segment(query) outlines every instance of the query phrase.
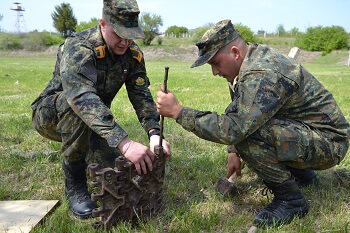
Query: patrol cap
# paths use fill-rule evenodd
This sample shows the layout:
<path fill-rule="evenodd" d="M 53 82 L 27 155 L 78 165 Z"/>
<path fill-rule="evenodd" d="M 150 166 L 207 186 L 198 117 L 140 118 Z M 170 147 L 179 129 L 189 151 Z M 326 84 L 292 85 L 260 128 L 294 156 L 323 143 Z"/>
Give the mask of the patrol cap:
<path fill-rule="evenodd" d="M 198 57 L 191 67 L 192 68 L 202 65 L 206 63 L 223 47 L 232 41 L 240 35 L 240 33 L 234 27 L 230 20 L 222 20 L 216 24 L 206 31 L 202 38 L 196 45 L 198 48 Z"/>
<path fill-rule="evenodd" d="M 117 35 L 123 38 L 128 39 L 141 39 L 145 37 L 143 31 L 139 25 L 138 18 L 140 12 L 136 0 L 104 0 L 103 9 L 103 18 L 107 20 L 111 25 Z"/>

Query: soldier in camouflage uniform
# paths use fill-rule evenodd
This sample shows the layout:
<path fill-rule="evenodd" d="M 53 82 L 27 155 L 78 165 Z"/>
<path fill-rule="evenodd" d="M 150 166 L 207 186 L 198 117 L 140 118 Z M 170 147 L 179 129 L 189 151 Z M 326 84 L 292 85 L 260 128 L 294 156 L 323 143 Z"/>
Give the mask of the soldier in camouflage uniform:
<path fill-rule="evenodd" d="M 233 26 L 230 20 L 222 20 L 205 33 L 201 41 L 196 44 L 199 50 L 199 55 L 192 68 L 207 63 L 211 65 L 213 74 L 225 77 L 231 87 L 232 101 L 222 116 L 214 112 L 201 111 L 181 106 L 174 95 L 170 92 L 166 93 L 157 92 L 157 110 L 162 115 L 173 118 L 185 129 L 204 139 L 228 145 L 228 178 L 234 173 L 241 174 L 241 159 L 259 176 L 273 193 L 275 197 L 272 202 L 256 216 L 255 223 L 259 225 L 267 225 L 288 223 L 296 216 L 304 217 L 308 212 L 308 205 L 298 186 L 305 186 L 313 183 L 317 180 L 315 170 L 323 170 L 340 163 L 346 154 L 349 144 L 350 127 L 331 93 L 325 89 L 319 81 L 303 67 L 265 45 L 245 43 L 239 33 Z"/>
<path fill-rule="evenodd" d="M 72 37 L 66 39 L 65 43 L 59 47 L 55 69 L 51 80 L 45 89 L 31 105 L 33 112 L 33 126 L 43 137 L 62 142 L 63 167 L 65 174 L 65 192 L 72 211 L 77 217 L 84 218 L 89 217 L 96 204 L 91 200 L 87 189 L 86 178 L 87 157 L 109 166 L 114 166 L 115 158 L 122 155 L 134 163 L 138 173 L 147 173 L 147 168 L 152 171 L 152 162 L 154 158 L 154 146 L 159 143 L 159 118 L 154 101 L 148 88 L 150 84 L 146 72 L 143 54 L 133 39 L 143 38 L 144 34 L 138 24 L 139 9 L 135 0 L 104 0 L 103 15 L 99 26 L 79 33 Z M 110 110 L 111 102 L 125 83 L 129 98 L 135 110 L 139 120 L 150 140 L 150 149 L 143 145 L 130 139 L 127 134 L 116 122 Z M 169 144 L 164 140 L 164 148 L 166 155 L 170 156 Z"/>

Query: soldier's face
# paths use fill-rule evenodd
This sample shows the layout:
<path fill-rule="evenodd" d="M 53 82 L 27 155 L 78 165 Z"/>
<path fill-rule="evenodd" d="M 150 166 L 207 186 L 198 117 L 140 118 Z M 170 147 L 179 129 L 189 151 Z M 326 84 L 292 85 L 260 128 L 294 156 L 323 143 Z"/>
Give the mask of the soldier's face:
<path fill-rule="evenodd" d="M 112 50 L 116 55 L 123 55 L 132 43 L 132 40 L 122 38 L 117 35 L 111 25 L 106 21 L 102 19 L 100 20 L 102 34 L 105 41 Z"/>
<path fill-rule="evenodd" d="M 240 65 L 235 52 L 230 50 L 224 50 L 220 49 L 217 53 L 208 63 L 210 64 L 212 68 L 212 72 L 214 76 L 218 75 L 224 78 L 226 78 L 227 81 L 232 83 L 234 79 L 238 74 L 239 73 Z"/>

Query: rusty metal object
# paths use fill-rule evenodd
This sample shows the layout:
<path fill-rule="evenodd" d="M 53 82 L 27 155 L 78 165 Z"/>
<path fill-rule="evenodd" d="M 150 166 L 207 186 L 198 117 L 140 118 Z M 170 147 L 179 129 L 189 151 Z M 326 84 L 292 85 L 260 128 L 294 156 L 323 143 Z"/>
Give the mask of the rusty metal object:
<path fill-rule="evenodd" d="M 89 173 L 93 180 L 90 186 L 100 188 L 100 192 L 94 192 L 91 196 L 92 200 L 99 203 L 99 208 L 94 209 L 92 213 L 93 217 L 99 217 L 99 221 L 93 224 L 96 228 L 102 226 L 107 229 L 121 221 L 130 221 L 135 224 L 140 220 L 147 219 L 157 213 L 161 207 L 163 195 L 163 185 L 165 170 L 165 156 L 162 148 L 155 147 L 155 158 L 153 162 L 153 171 L 148 171 L 147 174 L 138 175 L 132 162 L 123 157 L 117 158 L 115 162 L 115 168 L 101 168 L 99 164 L 90 164 L 88 168 Z"/>
<path fill-rule="evenodd" d="M 229 179 L 223 178 L 225 177 L 220 177 L 218 181 L 217 182 L 216 187 L 221 194 L 226 197 L 230 196 L 234 196 L 238 191 L 238 189 L 234 183 L 237 177 L 235 172 L 234 172 Z"/>

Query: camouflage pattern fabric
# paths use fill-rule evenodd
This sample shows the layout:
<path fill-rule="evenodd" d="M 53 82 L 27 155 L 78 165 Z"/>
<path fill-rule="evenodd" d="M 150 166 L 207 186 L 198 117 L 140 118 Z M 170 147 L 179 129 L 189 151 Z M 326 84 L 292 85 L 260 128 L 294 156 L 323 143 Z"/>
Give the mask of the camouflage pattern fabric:
<path fill-rule="evenodd" d="M 104 0 L 103 11 L 103 18 L 107 20 L 112 26 L 117 35 L 123 38 L 128 39 L 140 39 L 144 38 L 144 34 L 141 28 L 138 23 L 138 16 L 140 12 L 136 0 Z"/>
<path fill-rule="evenodd" d="M 286 164 L 292 167 L 299 168 L 325 169 L 337 164 L 345 157 L 349 144 L 350 126 L 341 111 L 331 93 L 327 91 L 317 79 L 301 66 L 294 63 L 286 57 L 264 45 L 250 44 L 247 54 L 243 62 L 238 76 L 232 103 L 227 108 L 224 115 L 219 115 L 214 112 L 204 112 L 188 108 L 184 108 L 176 120 L 185 129 L 204 139 L 228 145 L 234 145 L 241 156 L 254 171 L 267 182 L 282 182 L 289 178 L 290 174 L 285 168 Z"/>
<path fill-rule="evenodd" d="M 150 84 L 147 76 L 142 52 L 134 42 L 123 56 L 115 56 L 104 43 L 99 26 L 80 33 L 73 37 L 67 39 L 65 43 L 60 47 L 53 77 L 47 86 L 37 99 L 31 105 L 33 112 L 33 126 L 41 135 L 50 139 L 62 142 L 62 154 L 67 162 L 79 161 L 88 155 L 91 136 L 93 132 L 106 142 L 104 148 L 110 147 L 119 156 L 116 147 L 127 134 L 116 122 L 110 110 L 111 102 L 125 83 L 129 98 L 135 110 L 139 120 L 146 132 L 153 128 L 159 128 L 159 117 L 151 94 L 148 88 Z"/>
<path fill-rule="evenodd" d="M 203 36 L 200 42 L 196 43 L 196 45 L 198 48 L 198 57 L 191 67 L 192 68 L 202 65 L 206 63 L 223 47 L 232 41 L 240 35 L 239 31 L 235 29 L 230 20 L 222 20 L 209 29 Z"/>

